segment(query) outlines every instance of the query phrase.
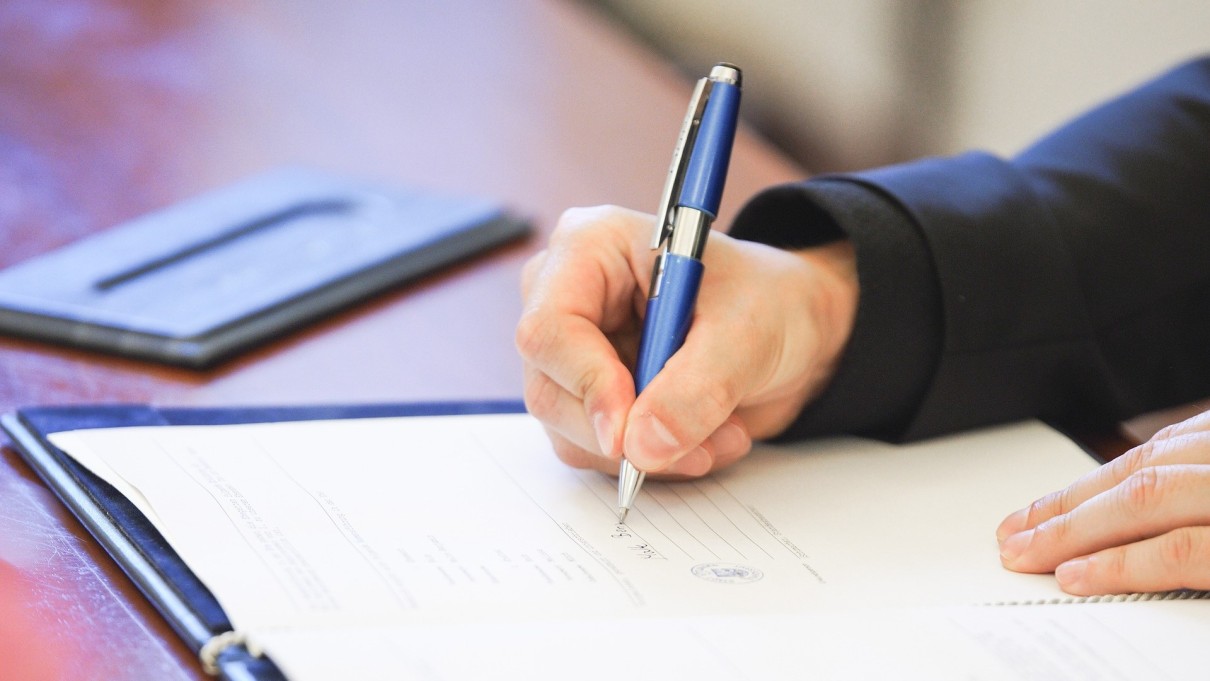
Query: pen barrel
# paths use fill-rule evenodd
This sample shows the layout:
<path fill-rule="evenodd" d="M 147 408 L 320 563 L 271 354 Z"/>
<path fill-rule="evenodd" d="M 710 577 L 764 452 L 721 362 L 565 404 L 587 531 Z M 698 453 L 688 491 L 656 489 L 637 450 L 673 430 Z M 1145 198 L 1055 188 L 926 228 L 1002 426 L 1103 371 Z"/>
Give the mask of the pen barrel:
<path fill-rule="evenodd" d="M 704 268 L 700 260 L 675 254 L 663 253 L 662 272 L 652 284 L 653 295 L 648 300 L 635 370 L 635 381 L 636 393 L 641 392 L 664 366 L 667 361 L 683 344 L 690 326 Z"/>
<path fill-rule="evenodd" d="M 687 166 L 678 205 L 696 209 L 717 217 L 737 125 L 740 100 L 740 88 L 729 83 L 713 82 L 711 89 Z"/>

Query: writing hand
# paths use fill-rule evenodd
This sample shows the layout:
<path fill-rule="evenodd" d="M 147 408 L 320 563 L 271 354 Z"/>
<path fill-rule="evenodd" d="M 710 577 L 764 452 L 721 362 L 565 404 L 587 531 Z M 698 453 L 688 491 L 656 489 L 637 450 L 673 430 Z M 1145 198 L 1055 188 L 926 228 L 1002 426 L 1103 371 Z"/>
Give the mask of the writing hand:
<path fill-rule="evenodd" d="M 622 453 L 640 470 L 695 477 L 733 463 L 749 451 L 753 437 L 769 437 L 783 430 L 830 377 L 852 327 L 858 295 L 852 248 L 846 241 L 793 253 L 712 233 L 694 321 L 684 344 L 636 400 L 632 373 L 654 254 L 649 245 L 654 217 L 614 207 L 569 210 L 561 217 L 547 249 L 527 263 L 521 280 L 525 308 L 515 338 L 525 366 L 525 400 L 529 411 L 543 423 L 559 457 L 569 465 L 616 473 Z"/>
<path fill-rule="evenodd" d="M 1067 488 L 1044 497 L 1005 519 L 997 530 L 1003 565 L 1015 571 L 1037 573 L 1054 571 L 1061 588 L 1074 595 L 1091 595 L 1162 591 L 1182 588 L 1210 589 L 1210 411 L 1159 431 L 1153 438 L 1078 480 Z"/>

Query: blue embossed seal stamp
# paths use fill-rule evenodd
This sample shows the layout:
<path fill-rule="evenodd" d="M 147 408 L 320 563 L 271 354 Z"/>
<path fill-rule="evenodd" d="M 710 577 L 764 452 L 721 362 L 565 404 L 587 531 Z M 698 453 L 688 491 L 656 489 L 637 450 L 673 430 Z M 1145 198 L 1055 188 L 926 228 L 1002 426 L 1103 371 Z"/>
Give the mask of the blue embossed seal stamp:
<path fill-rule="evenodd" d="M 704 563 L 691 567 L 691 573 L 697 577 L 707 581 L 726 584 L 739 584 L 755 582 L 763 578 L 763 572 L 755 568 L 733 563 Z"/>

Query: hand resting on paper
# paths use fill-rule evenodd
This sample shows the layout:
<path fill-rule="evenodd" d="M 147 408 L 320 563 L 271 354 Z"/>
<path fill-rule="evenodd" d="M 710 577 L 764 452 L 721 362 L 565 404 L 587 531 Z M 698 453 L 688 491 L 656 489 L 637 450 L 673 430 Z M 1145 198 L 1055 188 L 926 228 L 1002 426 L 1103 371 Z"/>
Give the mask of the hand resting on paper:
<path fill-rule="evenodd" d="M 1080 596 L 1180 589 L 1210 589 L 1210 411 L 1161 430 L 1148 441 L 1074 482 L 1071 486 L 1048 495 L 1007 517 L 997 530 L 1003 564 L 1015 571 L 1037 573 L 1054 572 L 1061 587 L 1069 593 Z"/>
<path fill-rule="evenodd" d="M 713 233 L 704 257 L 705 273 L 694 322 L 683 346 L 636 400 L 632 371 L 654 256 L 649 244 L 655 217 L 614 207 L 571 209 L 562 216 L 546 249 L 527 262 L 521 282 L 525 308 L 515 338 L 525 366 L 525 401 L 530 412 L 543 422 L 560 459 L 573 466 L 616 473 L 623 451 L 636 468 L 670 475 L 700 476 L 740 460 L 751 448 L 752 438 L 770 437 L 783 430 L 830 378 L 853 323 L 858 295 L 853 251 L 845 241 L 800 251 L 786 251 Z"/>

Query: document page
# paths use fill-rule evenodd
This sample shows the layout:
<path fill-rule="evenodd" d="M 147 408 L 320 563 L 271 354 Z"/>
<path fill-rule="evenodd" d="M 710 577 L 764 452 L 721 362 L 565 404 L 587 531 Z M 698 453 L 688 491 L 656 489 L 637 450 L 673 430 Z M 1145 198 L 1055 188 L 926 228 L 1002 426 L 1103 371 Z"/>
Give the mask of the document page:
<path fill-rule="evenodd" d="M 238 628 L 250 631 L 336 626 L 395 627 L 612 619 L 788 614 L 833 607 L 939 605 L 1062 599 L 1052 577 L 1010 573 L 999 566 L 994 530 L 1001 517 L 1095 466 L 1092 460 L 1063 437 L 1039 423 L 1028 423 L 900 447 L 849 438 L 782 447 L 759 447 L 747 460 L 710 478 L 684 482 L 648 481 L 626 524 L 617 523 L 615 478 L 568 468 L 556 459 L 539 423 L 527 415 L 486 415 L 217 426 L 183 426 L 74 431 L 51 436 L 54 443 L 134 499 L 218 599 Z"/>
<path fill-rule="evenodd" d="M 507 627 L 473 624 L 455 627 L 373 628 L 327 632 L 269 631 L 262 639 L 293 681 L 324 681 L 328 679 L 463 679 L 508 678 L 615 681 L 619 679 L 691 679 L 701 681 L 812 679 L 867 681 L 871 679 L 928 679 L 932 681 L 1109 680 L 1181 681 L 1206 677 L 1203 649 L 1210 632 L 1210 601 L 1151 602 L 1070 604 L 1058 606 L 866 608 L 785 615 L 680 618 L 613 621 L 529 622 Z M 472 640 L 474 654 L 466 654 Z"/>

